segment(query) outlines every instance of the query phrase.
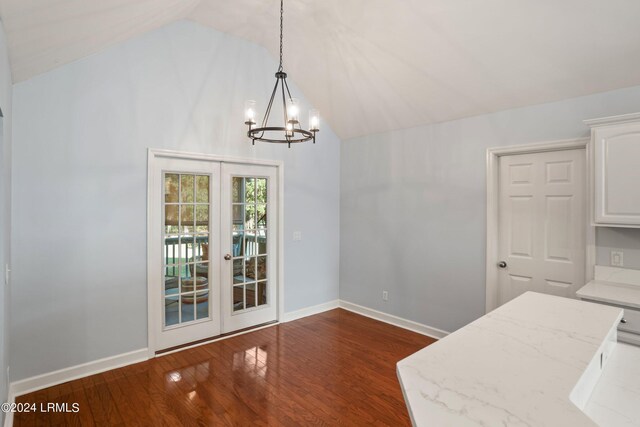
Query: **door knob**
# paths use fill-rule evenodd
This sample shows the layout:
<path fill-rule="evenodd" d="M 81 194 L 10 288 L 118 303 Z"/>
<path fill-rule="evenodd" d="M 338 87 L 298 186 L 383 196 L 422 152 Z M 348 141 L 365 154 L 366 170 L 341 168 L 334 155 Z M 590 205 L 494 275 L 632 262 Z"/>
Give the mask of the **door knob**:
<path fill-rule="evenodd" d="M 627 320 L 624 318 L 623 317 L 620 321 L 620 323 L 625 324 L 627 323 Z"/>
<path fill-rule="evenodd" d="M 231 260 L 232 256 L 230 254 L 226 254 L 225 256 L 224 254 L 224 259 L 228 261 L 229 260 Z"/>
<path fill-rule="evenodd" d="M 497 264 L 499 268 L 505 268 L 507 267 L 507 263 L 504 261 L 499 261 L 501 262 L 497 262 L 499 263 Z"/>

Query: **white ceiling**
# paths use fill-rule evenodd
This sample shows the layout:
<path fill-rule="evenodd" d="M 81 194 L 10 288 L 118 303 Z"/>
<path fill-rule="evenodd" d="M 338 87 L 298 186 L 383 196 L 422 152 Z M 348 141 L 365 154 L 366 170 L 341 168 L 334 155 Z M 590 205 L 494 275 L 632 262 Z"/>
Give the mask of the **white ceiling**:
<path fill-rule="evenodd" d="M 552 101 L 640 84 L 640 0 L 285 0 L 285 70 L 342 139 L 373 133 L 459 118 L 522 106 Z M 0 0 L 0 12 L 8 38 L 14 81 L 21 81 L 167 23 L 186 18 L 263 45 L 277 58 L 279 0 Z"/>

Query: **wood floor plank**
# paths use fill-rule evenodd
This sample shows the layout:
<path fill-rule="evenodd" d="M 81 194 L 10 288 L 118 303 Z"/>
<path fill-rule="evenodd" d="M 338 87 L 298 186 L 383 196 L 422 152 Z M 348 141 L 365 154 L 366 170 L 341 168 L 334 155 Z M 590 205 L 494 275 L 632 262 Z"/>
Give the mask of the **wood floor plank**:
<path fill-rule="evenodd" d="M 15 414 L 15 426 L 50 426 L 67 425 L 90 426 L 171 426 L 238 425 L 320 426 L 349 425 L 404 426 L 410 422 L 396 375 L 395 365 L 399 360 L 432 343 L 434 339 L 340 309 L 327 312 L 166 355 L 144 362 L 73 381 L 19 397 L 17 401 L 23 402 L 80 404 L 80 413 L 59 413 Z"/>

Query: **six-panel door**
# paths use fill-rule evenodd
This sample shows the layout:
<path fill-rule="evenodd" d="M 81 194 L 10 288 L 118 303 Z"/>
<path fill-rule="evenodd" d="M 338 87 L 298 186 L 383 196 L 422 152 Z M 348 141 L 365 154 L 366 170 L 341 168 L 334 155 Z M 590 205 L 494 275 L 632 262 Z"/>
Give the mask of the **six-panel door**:
<path fill-rule="evenodd" d="M 529 290 L 569 297 L 573 297 L 577 289 L 584 285 L 586 208 L 584 175 L 585 159 L 585 149 L 505 156 L 500 158 L 499 181 L 499 260 L 505 262 L 505 266 L 499 269 L 499 303 L 502 304 Z"/>

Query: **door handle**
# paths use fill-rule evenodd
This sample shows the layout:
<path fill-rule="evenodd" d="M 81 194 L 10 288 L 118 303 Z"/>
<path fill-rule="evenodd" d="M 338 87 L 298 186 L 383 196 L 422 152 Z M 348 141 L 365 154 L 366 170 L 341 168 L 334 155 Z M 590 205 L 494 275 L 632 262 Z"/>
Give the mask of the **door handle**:
<path fill-rule="evenodd" d="M 623 317 L 620 321 L 620 323 L 625 324 L 627 323 L 627 320 L 624 318 Z"/>
<path fill-rule="evenodd" d="M 229 260 L 231 260 L 232 256 L 230 254 L 226 254 L 225 256 L 224 254 L 224 259 L 228 261 Z"/>
<path fill-rule="evenodd" d="M 505 268 L 507 267 L 507 263 L 505 261 L 502 261 L 498 262 L 497 266 L 500 268 Z"/>

